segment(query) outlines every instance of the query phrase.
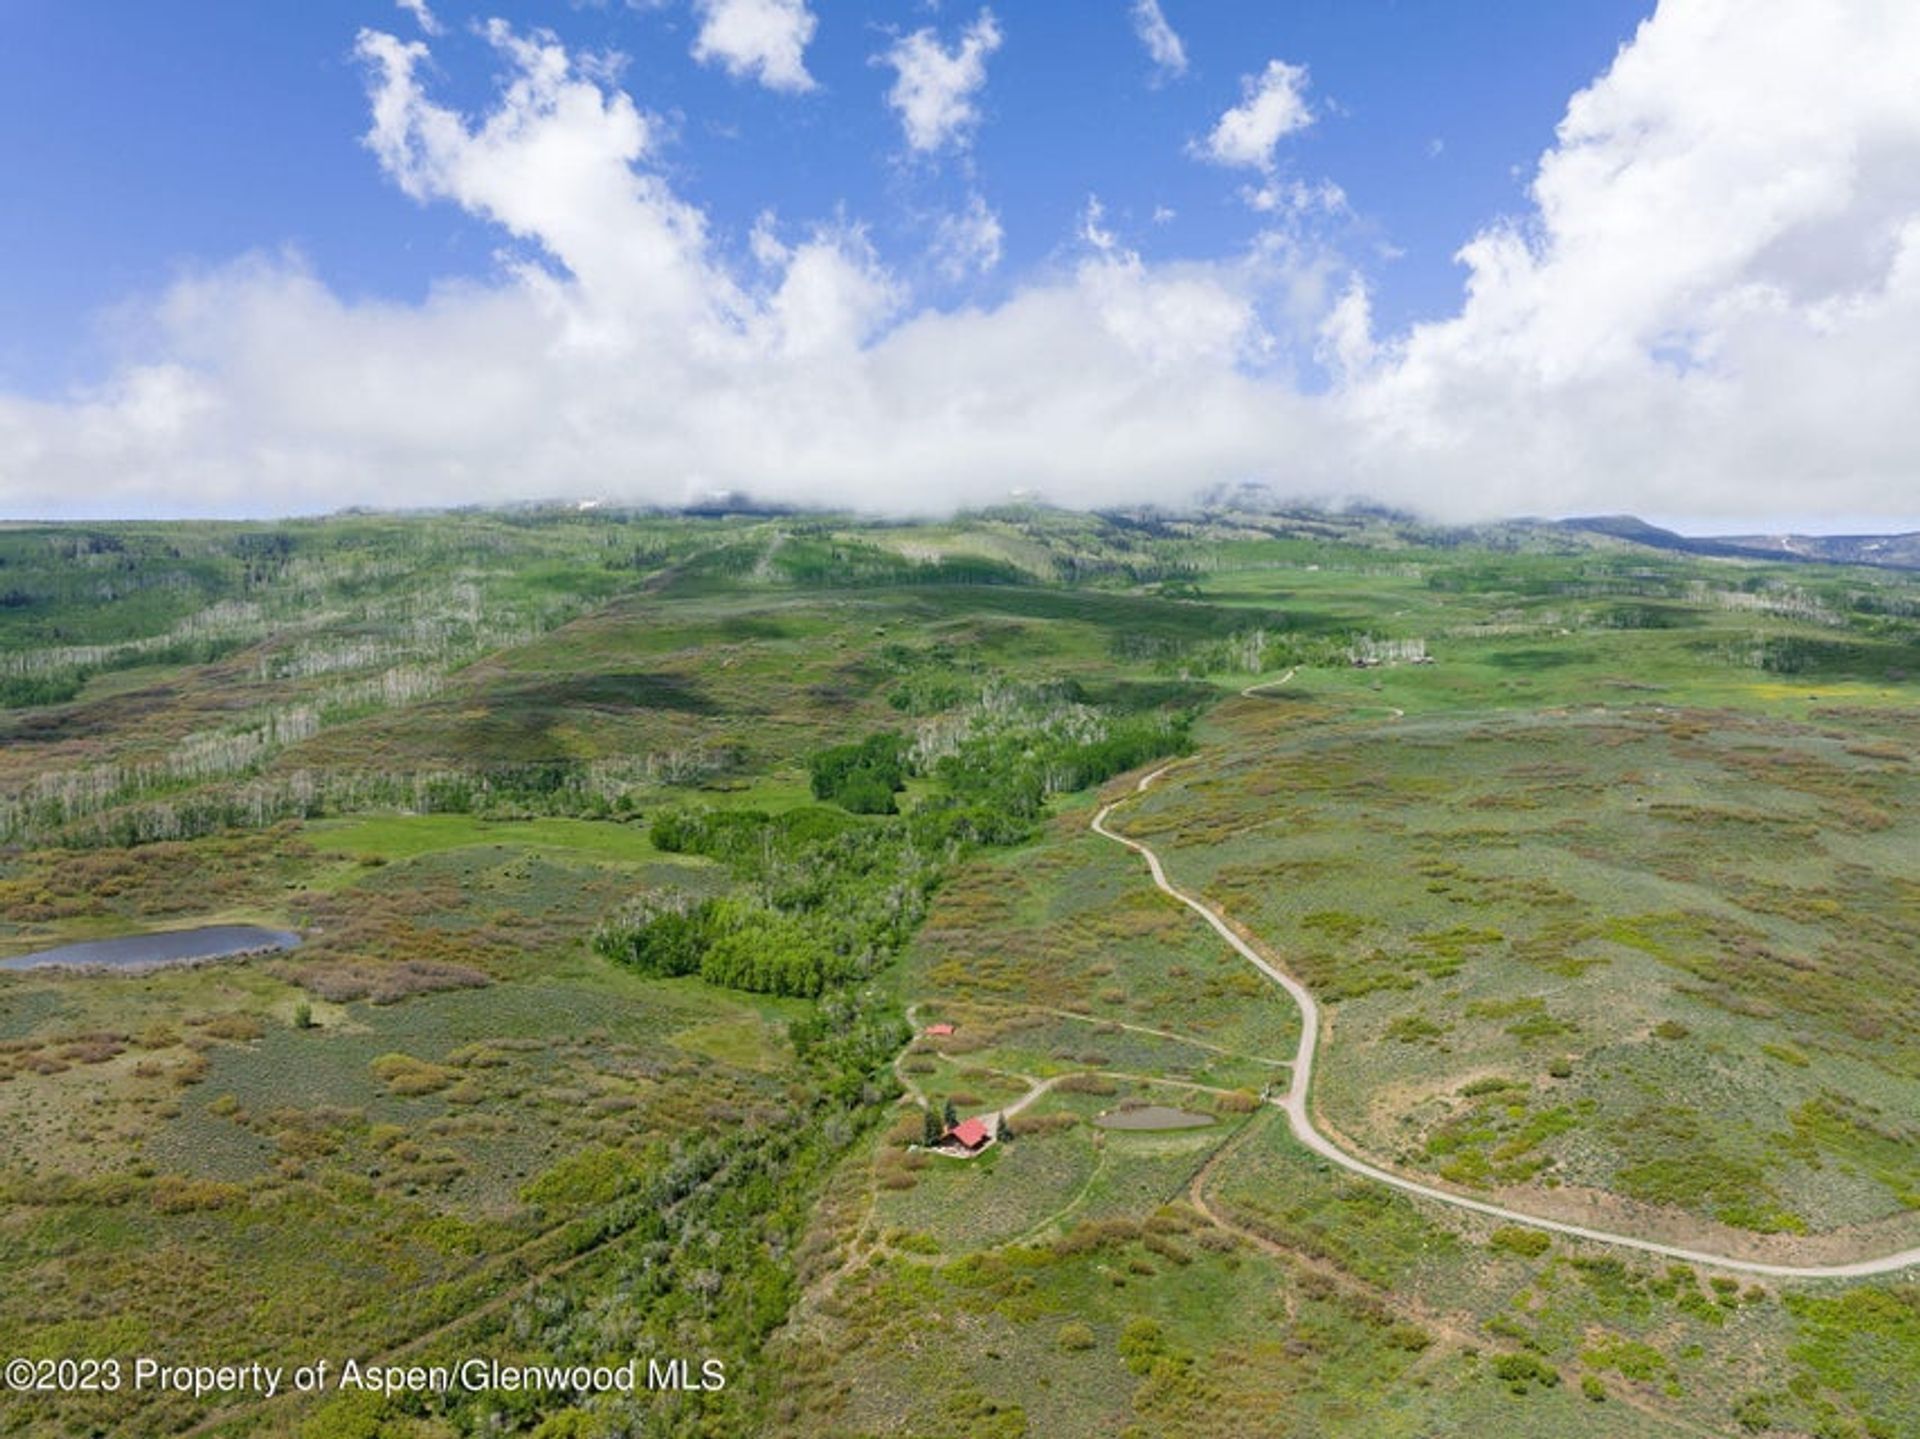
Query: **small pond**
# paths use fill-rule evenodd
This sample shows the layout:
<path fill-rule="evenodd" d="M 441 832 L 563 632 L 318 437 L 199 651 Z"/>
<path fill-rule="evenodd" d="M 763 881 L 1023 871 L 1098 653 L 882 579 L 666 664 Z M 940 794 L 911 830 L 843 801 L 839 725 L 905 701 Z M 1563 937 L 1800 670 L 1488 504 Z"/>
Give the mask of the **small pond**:
<path fill-rule="evenodd" d="M 1118 1130 L 1159 1131 L 1203 1127 L 1215 1122 L 1209 1114 L 1191 1112 L 1167 1106 L 1150 1104 L 1141 1106 L 1108 1111 L 1096 1117 L 1093 1122 L 1100 1127 Z"/>
<path fill-rule="evenodd" d="M 35 970 L 54 967 L 135 972 L 294 947 L 301 943 L 298 933 L 255 925 L 229 924 L 140 934 L 75 943 L 0 960 L 0 970 Z"/>

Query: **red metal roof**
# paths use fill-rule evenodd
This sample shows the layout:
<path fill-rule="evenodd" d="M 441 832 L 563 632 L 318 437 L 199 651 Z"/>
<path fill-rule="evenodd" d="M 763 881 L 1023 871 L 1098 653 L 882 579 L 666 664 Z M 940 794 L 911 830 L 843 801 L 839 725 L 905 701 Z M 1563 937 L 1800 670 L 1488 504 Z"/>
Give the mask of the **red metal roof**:
<path fill-rule="evenodd" d="M 954 1024 L 941 1022 L 927 1026 L 925 1033 L 930 1036 L 951 1036 L 955 1031 Z"/>
<path fill-rule="evenodd" d="M 986 1142 L 989 1137 L 989 1132 L 983 1121 L 977 1118 L 972 1118 L 964 1121 L 950 1130 L 949 1137 L 956 1140 L 964 1147 L 970 1149 L 977 1148 Z"/>

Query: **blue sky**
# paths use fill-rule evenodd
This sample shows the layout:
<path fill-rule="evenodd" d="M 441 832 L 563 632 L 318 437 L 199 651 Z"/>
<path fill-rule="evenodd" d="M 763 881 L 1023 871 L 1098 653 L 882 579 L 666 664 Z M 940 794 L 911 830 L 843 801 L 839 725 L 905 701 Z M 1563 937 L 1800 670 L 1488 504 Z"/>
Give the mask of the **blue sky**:
<path fill-rule="evenodd" d="M 1706 524 L 1912 513 L 1887 487 L 1909 453 L 1904 429 L 1823 457 L 1820 429 L 1767 446 L 1799 469 L 1742 480 L 1757 455 L 1705 381 L 1774 374 L 1757 317 L 1731 329 L 1705 290 L 1773 285 L 1817 331 L 1840 291 L 1810 284 L 1807 243 L 1883 254 L 1845 293 L 1894 296 L 1899 208 L 1837 158 L 1862 133 L 1907 143 L 1909 115 L 1875 89 L 1809 143 L 1835 183 L 1738 234 L 1709 225 L 1704 210 L 1739 211 L 1779 88 L 1764 73 L 1690 94 L 1715 47 L 1858 75 L 1847 46 L 1877 39 L 1896 68 L 1908 38 L 1811 21 L 1789 5 L 1683 0 L 1654 15 L 1647 0 L 1455 5 L 1166 0 L 1002 5 L 753 0 L 433 7 L 429 28 L 400 4 L 90 6 L 15 0 L 0 56 L 0 510 L 67 506 L 87 464 L 115 463 L 92 508 L 323 508 L 393 491 L 392 465 L 422 503 L 471 486 L 484 458 L 450 452 L 476 385 L 512 392 L 522 421 L 484 446 L 517 466 L 484 474 L 481 492 L 681 498 L 716 487 L 885 504 L 878 472 L 904 473 L 915 508 L 975 502 L 1018 488 L 1074 500 L 1101 493 L 1098 444 L 1071 475 L 1044 452 L 1081 441 L 1072 419 L 1105 410 L 1145 424 L 1138 397 L 1172 390 L 1168 429 L 1132 436 L 1154 465 L 1114 479 L 1125 498 L 1255 479 L 1307 497 L 1379 496 L 1443 513 L 1640 507 Z M 849 452 L 888 454 L 868 472 L 812 428 L 765 433 L 737 454 L 702 429 L 667 435 L 689 406 L 777 412 L 767 391 L 827 374 L 867 403 L 840 416 Z M 911 47 L 941 69 L 986 32 L 974 78 L 930 100 L 972 108 L 919 143 L 898 93 Z M 370 392 L 401 350 L 424 378 L 406 412 L 302 407 L 323 373 Z M 521 202 L 502 187 L 536 144 L 599 168 L 577 188 Z M 1012 352 L 1031 353 L 1046 412 L 994 431 L 1018 396 L 985 393 Z M 929 427 L 958 397 L 979 406 L 964 433 L 983 447 L 965 476 Z M 260 354 L 313 340 L 317 305 L 333 351 L 259 389 Z M 616 350 L 679 400 L 654 412 L 628 403 Z M 658 220 L 686 250 L 650 271 L 632 237 Z M 716 368 L 693 335 L 712 316 L 746 346 Z M 510 100 L 536 50 L 567 76 Z M 1142 34 L 1149 11 L 1185 58 L 1157 65 Z M 475 377 L 475 328 L 503 336 L 500 363 Z M 1179 416 L 1217 409 L 1219 428 L 1182 444 Z M 1253 96 L 1270 82 L 1283 122 L 1263 132 Z M 1079 367 L 1102 375 L 1101 388 L 1069 393 L 1055 377 Z M 540 320 L 547 366 L 513 368 Z M 1635 207 L 1673 206 L 1671 247 Z M 482 142 L 491 119 L 512 130 L 521 158 Z M 368 138 L 383 94 L 400 117 L 383 141 Z M 1584 92 L 1596 96 L 1574 140 L 1561 127 Z M 902 373 L 921 386 L 882 402 L 878 388 Z M 1627 245 L 1647 248 L 1638 271 L 1605 258 Z M 1666 249 L 1698 258 L 1698 274 L 1674 274 Z M 1082 326 L 1084 348 L 1039 339 Z M 690 310 L 655 301 L 682 284 Z M 922 356 L 953 350 L 951 375 Z"/>
<path fill-rule="evenodd" d="M 1652 7 L 1644 0 L 1584 0 L 1579 6 L 1166 2 L 1190 59 L 1186 75 L 1156 83 L 1122 0 L 1071 0 L 1010 9 L 970 163 L 902 163 L 899 128 L 883 101 L 889 74 L 871 61 L 894 33 L 942 18 L 918 4 L 826 5 L 806 62 L 821 88 L 797 101 L 689 59 L 696 18 L 682 7 L 441 4 L 434 13 L 449 33 L 434 49 L 446 96 L 483 106 L 497 73 L 489 45 L 466 29 L 477 19 L 503 15 L 521 29 L 547 25 L 572 48 L 625 55 L 624 86 L 678 124 L 667 161 L 684 191 L 740 242 L 764 207 L 798 219 L 844 210 L 870 224 L 883 249 L 910 255 L 924 245 L 928 216 L 964 193 L 969 168 L 1002 217 L 1006 259 L 984 290 L 1049 260 L 1075 232 L 1088 195 L 1096 193 L 1149 257 L 1206 257 L 1247 239 L 1255 221 L 1235 196 L 1242 178 L 1192 161 L 1185 148 L 1238 98 L 1240 77 L 1276 55 L 1306 62 L 1324 119 L 1289 144 L 1286 169 L 1307 180 L 1336 177 L 1355 210 L 1351 229 L 1377 280 L 1376 316 L 1393 325 L 1455 309 L 1463 276 L 1452 255 L 1491 215 L 1523 207 L 1525 182 L 1573 91 L 1598 75 Z M 417 299 L 436 278 L 489 273 L 497 234 L 449 205 L 418 205 L 394 190 L 362 147 L 367 93 L 354 39 L 363 26 L 412 33 L 410 19 L 389 3 L 266 5 L 250 0 L 110 7 L 16 0 L 0 57 L 0 116 L 8 218 L 0 224 L 0 382 L 42 393 L 99 371 L 98 313 L 175 276 L 250 250 L 295 246 L 344 294 Z"/>

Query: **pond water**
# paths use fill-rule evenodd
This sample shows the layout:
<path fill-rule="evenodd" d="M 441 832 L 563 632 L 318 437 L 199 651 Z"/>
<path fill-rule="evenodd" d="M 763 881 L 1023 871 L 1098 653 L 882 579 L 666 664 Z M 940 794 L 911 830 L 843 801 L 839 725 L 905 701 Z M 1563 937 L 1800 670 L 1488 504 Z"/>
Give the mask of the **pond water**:
<path fill-rule="evenodd" d="M 1211 1125 L 1214 1121 L 1212 1116 L 1160 1105 L 1146 1105 L 1137 1107 L 1111 1111 L 1097 1116 L 1093 1122 L 1100 1127 L 1111 1129 L 1152 1131 L 1193 1128 Z"/>
<path fill-rule="evenodd" d="M 0 970 L 34 970 L 53 967 L 132 972 L 294 947 L 300 943 L 300 936 L 294 932 L 253 925 L 229 924 L 141 934 L 69 944 L 0 961 Z"/>

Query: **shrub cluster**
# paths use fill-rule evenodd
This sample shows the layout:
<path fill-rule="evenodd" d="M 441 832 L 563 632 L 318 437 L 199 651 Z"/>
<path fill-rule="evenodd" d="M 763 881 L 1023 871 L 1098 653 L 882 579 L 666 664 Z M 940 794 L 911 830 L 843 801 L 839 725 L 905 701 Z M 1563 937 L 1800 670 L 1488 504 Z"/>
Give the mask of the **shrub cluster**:
<path fill-rule="evenodd" d="M 892 814 L 898 812 L 894 796 L 905 787 L 907 743 L 899 734 L 876 733 L 859 742 L 832 747 L 814 754 L 809 765 L 812 796 L 858 814 Z"/>

